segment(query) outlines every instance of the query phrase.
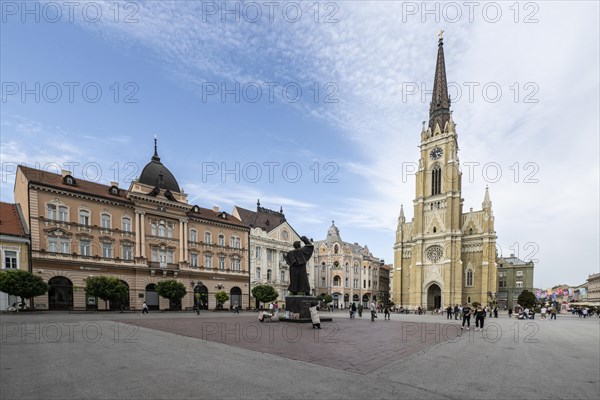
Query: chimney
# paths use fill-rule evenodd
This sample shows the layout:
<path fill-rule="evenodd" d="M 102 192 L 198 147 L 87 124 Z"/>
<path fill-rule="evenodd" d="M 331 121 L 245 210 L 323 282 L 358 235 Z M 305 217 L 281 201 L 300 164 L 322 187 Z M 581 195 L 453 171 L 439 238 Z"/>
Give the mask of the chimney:
<path fill-rule="evenodd" d="M 61 174 L 63 178 L 68 175 L 71 175 L 71 172 L 68 170 L 62 169 L 61 172 Z"/>
<path fill-rule="evenodd" d="M 218 213 L 220 209 L 219 206 L 213 206 L 213 211 L 216 213 Z"/>

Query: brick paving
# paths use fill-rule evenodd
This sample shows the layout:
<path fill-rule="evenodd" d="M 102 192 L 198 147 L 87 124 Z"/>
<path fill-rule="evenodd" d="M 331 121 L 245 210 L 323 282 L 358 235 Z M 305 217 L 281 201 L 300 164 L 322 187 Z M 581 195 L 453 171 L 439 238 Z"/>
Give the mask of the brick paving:
<path fill-rule="evenodd" d="M 204 316 L 196 318 L 135 318 L 121 321 L 132 325 L 243 348 L 291 359 L 361 374 L 367 374 L 391 363 L 446 341 L 456 339 L 461 332 L 457 322 L 446 323 L 385 321 L 380 317 L 374 323 L 367 318 L 351 320 L 346 318 L 336 318 L 331 322 L 323 322 L 321 330 L 313 329 L 311 324 L 296 324 L 281 322 L 259 322 L 255 316 L 240 315 L 234 318 L 222 318 L 210 316 Z"/>

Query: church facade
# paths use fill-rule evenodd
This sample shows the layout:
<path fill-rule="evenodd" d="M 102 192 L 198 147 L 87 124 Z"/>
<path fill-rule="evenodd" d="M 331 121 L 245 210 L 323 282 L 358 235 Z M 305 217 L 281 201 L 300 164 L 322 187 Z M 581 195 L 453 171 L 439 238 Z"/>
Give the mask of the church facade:
<path fill-rule="evenodd" d="M 421 136 L 419 166 L 416 175 L 416 189 L 413 204 L 414 219 L 407 222 L 401 205 L 394 248 L 393 299 L 396 305 L 413 309 L 419 307 L 430 309 L 458 304 L 478 302 L 485 305 L 495 301 L 497 272 L 496 259 L 496 233 L 494 229 L 494 219 L 489 192 L 485 189 L 481 210 L 463 212 L 463 200 L 461 191 L 462 177 L 458 154 L 458 136 L 450 108 L 446 75 L 443 42 L 441 37 L 439 43 L 432 98 L 428 124 L 424 122 Z"/>

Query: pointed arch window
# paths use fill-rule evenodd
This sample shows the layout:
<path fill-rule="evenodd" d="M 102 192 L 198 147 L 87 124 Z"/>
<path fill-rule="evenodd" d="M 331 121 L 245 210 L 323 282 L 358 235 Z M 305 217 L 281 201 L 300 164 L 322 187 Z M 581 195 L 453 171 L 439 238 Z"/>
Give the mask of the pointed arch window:
<path fill-rule="evenodd" d="M 472 269 L 468 269 L 466 273 L 466 286 L 468 287 L 472 287 L 473 285 L 473 271 Z"/>
<path fill-rule="evenodd" d="M 441 193 L 441 175 L 442 171 L 440 166 L 437 163 L 432 169 L 431 191 L 431 195 L 436 195 Z"/>

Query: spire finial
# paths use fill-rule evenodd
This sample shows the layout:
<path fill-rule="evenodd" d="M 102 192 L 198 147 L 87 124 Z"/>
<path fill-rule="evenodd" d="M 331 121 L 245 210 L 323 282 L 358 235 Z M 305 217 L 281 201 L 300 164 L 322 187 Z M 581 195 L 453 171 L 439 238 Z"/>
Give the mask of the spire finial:
<path fill-rule="evenodd" d="M 433 132 L 437 123 L 439 125 L 441 130 L 444 130 L 445 124 L 449 120 L 450 100 L 448 93 L 448 88 L 446 75 L 444 54 L 443 47 L 443 30 L 441 30 L 439 34 L 439 41 L 433 87 L 432 100 L 431 98 L 430 111 L 429 126 Z"/>
<path fill-rule="evenodd" d="M 160 161 L 160 159 L 158 155 L 157 148 L 157 136 L 155 133 L 154 138 L 154 154 L 152 158 L 152 160 L 156 161 Z"/>
<path fill-rule="evenodd" d="M 438 35 L 439 39 L 439 41 L 443 41 L 443 35 L 444 31 L 442 30 L 441 29 Z"/>
<path fill-rule="evenodd" d="M 257 207 L 260 207 L 260 201 L 261 200 L 257 199 Z"/>

